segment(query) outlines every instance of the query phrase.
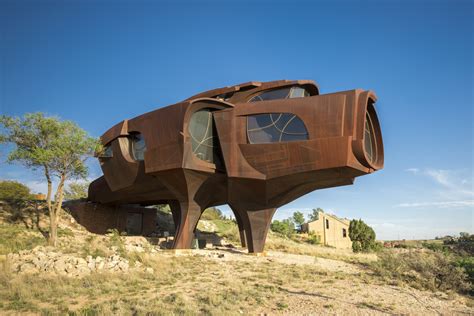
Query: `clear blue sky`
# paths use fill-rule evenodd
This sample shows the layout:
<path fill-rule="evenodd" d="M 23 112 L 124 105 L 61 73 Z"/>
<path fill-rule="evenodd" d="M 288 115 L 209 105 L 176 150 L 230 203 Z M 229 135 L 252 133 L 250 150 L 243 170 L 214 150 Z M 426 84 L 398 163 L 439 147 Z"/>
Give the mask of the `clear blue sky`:
<path fill-rule="evenodd" d="M 385 143 L 385 170 L 357 179 L 355 185 L 313 192 L 280 209 L 275 218 L 286 218 L 294 209 L 309 212 L 310 208 L 319 207 L 343 217 L 362 218 L 375 227 L 379 239 L 409 238 L 426 238 L 463 231 L 473 232 L 474 191 L 473 186 L 473 1 L 350 1 L 342 2 L 258 1 L 253 5 L 249 2 L 122 1 L 0 1 L 0 107 L 2 114 L 21 115 L 28 112 L 41 111 L 75 121 L 92 135 L 99 136 L 108 128 L 123 119 L 174 103 L 203 90 L 254 80 L 263 81 L 282 79 L 312 79 L 319 83 L 322 93 L 359 88 L 375 90 L 379 98 L 377 105 Z M 41 176 L 17 166 L 6 165 L 1 155 L 0 178 L 21 180 L 36 190 L 44 190 Z M 91 161 L 91 179 L 101 174 L 96 161 Z"/>

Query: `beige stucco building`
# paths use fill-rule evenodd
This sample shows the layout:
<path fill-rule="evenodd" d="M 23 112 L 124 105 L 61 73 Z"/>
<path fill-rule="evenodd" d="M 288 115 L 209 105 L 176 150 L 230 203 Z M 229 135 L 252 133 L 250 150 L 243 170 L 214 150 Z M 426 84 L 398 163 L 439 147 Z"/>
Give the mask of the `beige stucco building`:
<path fill-rule="evenodd" d="M 318 213 L 318 219 L 304 224 L 302 226 L 302 232 L 313 233 L 320 236 L 321 244 L 338 248 L 352 248 L 352 243 L 349 237 L 349 227 L 350 221 L 347 219 L 341 219 L 336 216 L 320 211 Z"/>

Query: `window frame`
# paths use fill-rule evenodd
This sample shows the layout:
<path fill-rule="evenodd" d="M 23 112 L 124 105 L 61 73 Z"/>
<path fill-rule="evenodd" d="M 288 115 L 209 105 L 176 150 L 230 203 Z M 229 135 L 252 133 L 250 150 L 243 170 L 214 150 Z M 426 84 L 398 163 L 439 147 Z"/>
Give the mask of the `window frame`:
<path fill-rule="evenodd" d="M 297 85 L 290 85 L 288 86 L 282 86 L 264 90 L 256 93 L 248 97 L 247 102 L 248 103 L 252 103 L 266 101 L 282 100 L 291 99 L 301 98 L 308 97 L 312 96 L 310 92 L 303 86 Z M 266 94 L 269 93 L 281 90 L 285 90 L 288 89 L 288 93 L 286 97 L 284 98 L 279 98 L 266 100 L 262 100 L 261 97 L 261 96 Z M 291 98 L 292 90 L 292 89 L 296 88 L 299 88 L 303 90 L 304 90 L 303 96 L 301 97 L 297 97 Z M 261 100 L 254 100 L 259 96 Z"/>
<path fill-rule="evenodd" d="M 187 130 L 187 135 L 189 135 L 192 155 L 202 163 L 208 164 L 217 170 L 224 170 L 224 158 L 222 154 L 222 150 L 220 144 L 219 136 L 217 132 L 217 127 L 212 113 L 219 110 L 219 108 L 209 107 L 203 107 L 195 110 L 190 114 L 188 123 L 186 128 Z M 212 150 L 212 156 L 213 160 L 211 161 L 201 158 L 196 151 L 196 148 L 193 147 L 193 141 L 200 143 L 198 148 L 202 145 L 207 146 L 196 138 L 191 131 L 191 123 L 194 115 L 197 113 L 204 111 L 210 114 L 211 129 L 211 133 L 212 146 L 209 146 Z M 212 134 L 215 129 L 215 134 L 216 135 Z"/>
<path fill-rule="evenodd" d="M 288 112 L 272 112 L 270 113 L 258 113 L 254 114 L 246 115 L 246 124 L 245 131 L 246 135 L 247 143 L 253 145 L 268 144 L 285 143 L 297 141 L 309 141 L 309 133 L 305 123 L 297 114 Z M 278 141 L 259 142 L 255 142 L 251 137 L 251 132 L 264 132 L 264 130 L 269 128 L 276 129 L 279 133 Z M 268 125 L 260 127 L 249 129 L 249 119 L 253 117 L 263 116 L 268 115 L 272 123 Z M 304 133 L 288 132 L 284 131 L 290 126 L 289 124 L 293 121 L 298 122 L 298 124 L 301 124 L 305 131 Z M 291 117 L 286 120 L 284 127 L 280 129 L 277 124 L 280 118 L 285 115 L 290 115 Z M 299 136 L 304 137 L 304 139 L 282 140 L 285 135 L 295 136 Z M 272 115 L 278 115 L 278 118 L 274 121 Z"/>
<path fill-rule="evenodd" d="M 372 163 L 376 162 L 377 158 L 377 141 L 371 115 L 367 111 L 366 113 L 364 129 L 364 150 L 366 154 L 368 162 Z M 369 142 L 370 150 L 370 156 L 368 151 L 367 150 L 367 141 Z M 368 137 L 370 139 L 367 139 L 367 135 Z"/>
<path fill-rule="evenodd" d="M 112 145 L 109 141 L 109 143 L 101 147 L 103 148 L 101 152 L 98 154 L 98 158 L 101 159 L 110 159 L 114 157 L 113 148 L 112 149 Z"/>
<path fill-rule="evenodd" d="M 135 161 L 144 161 L 145 159 L 145 152 L 147 151 L 147 147 L 145 138 L 143 134 L 139 132 L 132 132 L 127 136 L 129 143 L 129 151 L 131 158 Z M 136 137 L 140 137 L 140 140 L 143 140 L 144 146 L 144 148 L 142 154 L 143 158 L 142 159 L 138 159 L 136 154 L 135 153 L 135 141 Z"/>

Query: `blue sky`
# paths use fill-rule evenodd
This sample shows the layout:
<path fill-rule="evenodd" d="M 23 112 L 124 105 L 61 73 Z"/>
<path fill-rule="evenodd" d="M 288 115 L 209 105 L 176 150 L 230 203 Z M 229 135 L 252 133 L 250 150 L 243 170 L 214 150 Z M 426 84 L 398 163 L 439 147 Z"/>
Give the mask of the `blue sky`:
<path fill-rule="evenodd" d="M 93 136 L 99 136 L 108 128 L 119 121 L 181 100 L 200 91 L 253 80 L 264 81 L 283 79 L 313 79 L 320 85 L 321 93 L 360 88 L 374 90 L 378 97 L 377 107 L 382 126 L 385 149 L 385 170 L 357 179 L 354 185 L 313 192 L 279 209 L 274 218 L 286 218 L 295 210 L 309 211 L 317 206 L 343 217 L 362 218 L 374 227 L 379 239 L 426 238 L 463 231 L 474 232 L 473 145 L 473 39 L 474 1 L 334 1 L 328 2 L 274 1 L 237 2 L 135 1 L 0 1 L 0 109 L 3 114 L 16 115 L 39 111 L 75 121 Z M 21 180 L 36 190 L 44 191 L 41 175 L 5 163 L 5 145 L 1 153 L 0 178 Z M 90 161 L 90 179 L 102 174 L 96 161 Z"/>

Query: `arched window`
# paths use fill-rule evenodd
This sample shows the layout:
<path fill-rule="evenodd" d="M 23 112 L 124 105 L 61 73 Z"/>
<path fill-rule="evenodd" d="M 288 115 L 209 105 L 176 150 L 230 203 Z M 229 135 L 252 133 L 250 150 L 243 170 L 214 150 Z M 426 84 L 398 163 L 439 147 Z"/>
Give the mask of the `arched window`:
<path fill-rule="evenodd" d="M 296 86 L 292 87 L 288 87 L 284 88 L 265 91 L 258 95 L 251 98 L 248 102 L 254 102 L 271 100 L 282 99 L 297 98 L 310 96 L 309 92 L 308 92 L 303 88 Z"/>
<path fill-rule="evenodd" d="M 132 133 L 134 134 L 130 134 L 129 138 L 130 146 L 130 151 L 133 159 L 139 161 L 143 161 L 144 159 L 144 152 L 146 151 L 146 147 L 145 140 L 142 134 L 138 133 Z"/>
<path fill-rule="evenodd" d="M 192 114 L 189 124 L 188 130 L 191 137 L 192 149 L 193 153 L 200 159 L 214 164 L 218 167 L 220 167 L 222 163 L 220 146 L 212 113 L 213 109 L 206 108 L 199 110 Z"/>
<path fill-rule="evenodd" d="M 294 114 L 286 113 L 270 113 L 266 114 L 251 115 L 247 117 L 247 134 L 249 143 L 254 144 L 265 143 L 284 142 L 308 140 L 308 132 L 302 120 Z"/>

